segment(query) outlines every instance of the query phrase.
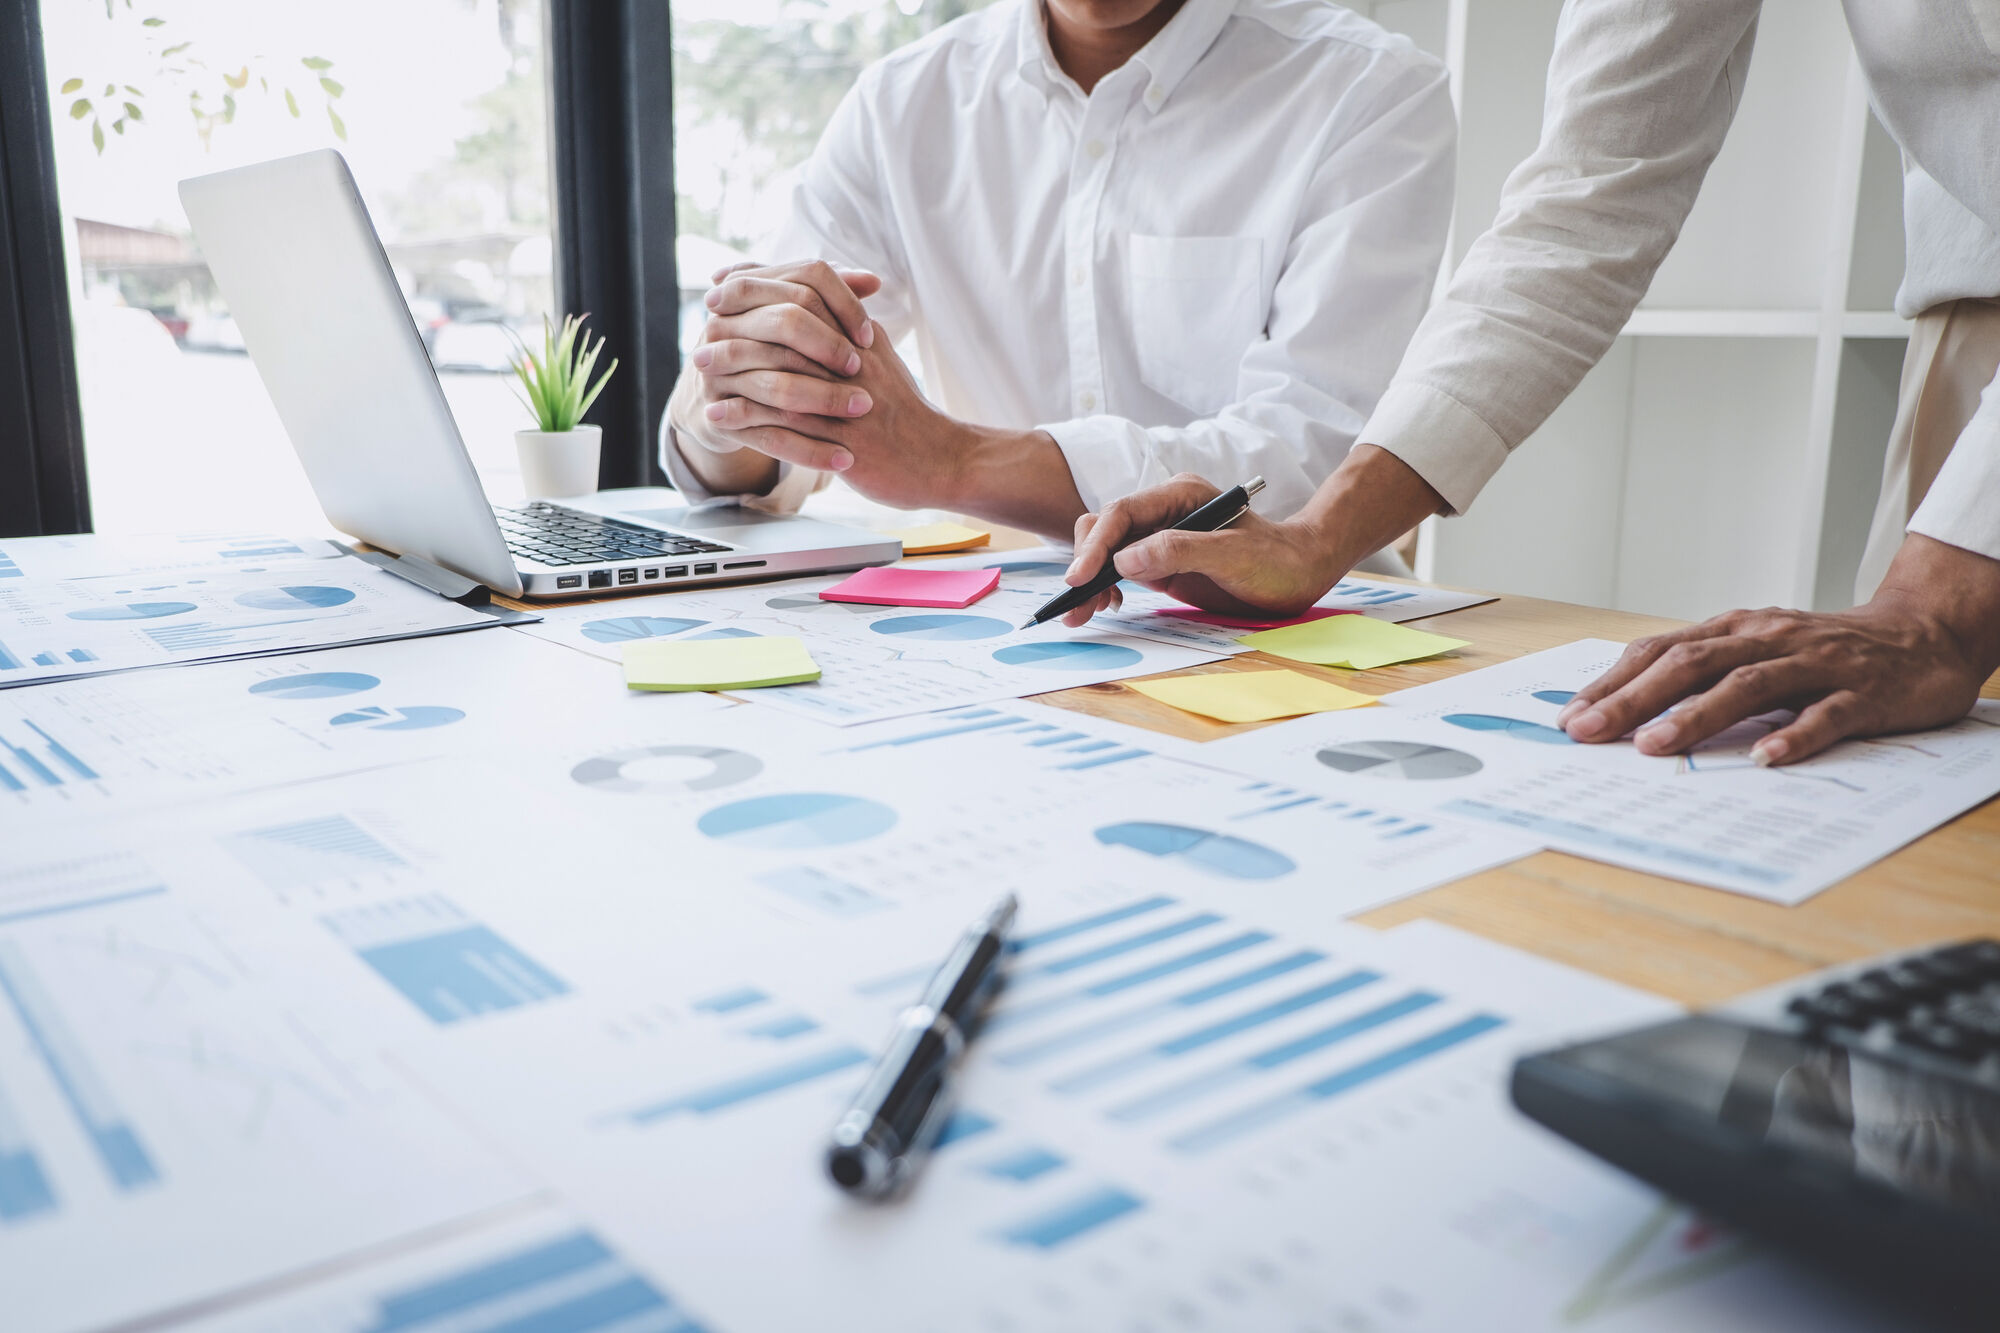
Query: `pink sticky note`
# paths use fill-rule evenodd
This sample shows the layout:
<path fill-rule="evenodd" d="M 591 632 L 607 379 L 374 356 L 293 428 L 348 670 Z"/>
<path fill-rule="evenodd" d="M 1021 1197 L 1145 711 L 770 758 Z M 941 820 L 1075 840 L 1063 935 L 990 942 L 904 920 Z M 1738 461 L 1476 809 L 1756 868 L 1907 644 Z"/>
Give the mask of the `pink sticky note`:
<path fill-rule="evenodd" d="M 1353 610 L 1313 607 L 1294 617 L 1275 619 L 1252 619 L 1232 617 L 1193 608 L 1163 610 L 1156 613 L 1210 625 L 1248 630 L 1258 630 L 1282 627 L 1337 615 L 1360 614 Z"/>
<path fill-rule="evenodd" d="M 1002 571 L 997 568 L 978 570 L 940 570 L 890 566 L 865 568 L 818 595 L 823 600 L 901 606 L 951 608 L 964 608 L 995 590 Z"/>

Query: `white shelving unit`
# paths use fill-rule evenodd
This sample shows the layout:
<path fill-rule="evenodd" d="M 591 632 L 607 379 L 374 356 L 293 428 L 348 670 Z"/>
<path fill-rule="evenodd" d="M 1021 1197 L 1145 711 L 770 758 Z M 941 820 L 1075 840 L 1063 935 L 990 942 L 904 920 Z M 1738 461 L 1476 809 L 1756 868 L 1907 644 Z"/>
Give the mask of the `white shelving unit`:
<path fill-rule="evenodd" d="M 1448 582 L 1695 620 L 1732 607 L 1772 604 L 1834 608 L 1849 605 L 1891 423 L 1908 325 L 1889 309 L 1903 269 L 1900 155 L 1872 116 L 1839 7 L 1822 0 L 1766 0 L 1750 76 L 1731 133 L 1675 249 L 1610 353 L 1536 435 L 1523 444 L 1466 515 L 1425 525 L 1418 572 Z M 1503 178 L 1536 144 L 1560 0 L 1366 0 L 1355 7 L 1447 60 L 1461 117 L 1460 169 L 1449 261 L 1454 266 L 1495 215 Z"/>

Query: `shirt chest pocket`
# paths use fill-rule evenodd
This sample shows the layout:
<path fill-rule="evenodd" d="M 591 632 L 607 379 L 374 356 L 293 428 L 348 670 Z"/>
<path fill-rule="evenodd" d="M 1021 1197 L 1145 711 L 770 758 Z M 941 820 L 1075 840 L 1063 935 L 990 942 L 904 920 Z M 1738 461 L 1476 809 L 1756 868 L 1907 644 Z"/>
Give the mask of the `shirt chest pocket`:
<path fill-rule="evenodd" d="M 1134 350 L 1142 383 L 1200 415 L 1211 415 L 1234 399 L 1238 367 L 1245 350 L 1262 334 L 1265 318 L 1261 279 L 1261 239 L 1254 237 L 1166 237 L 1131 234 L 1126 254 Z"/>

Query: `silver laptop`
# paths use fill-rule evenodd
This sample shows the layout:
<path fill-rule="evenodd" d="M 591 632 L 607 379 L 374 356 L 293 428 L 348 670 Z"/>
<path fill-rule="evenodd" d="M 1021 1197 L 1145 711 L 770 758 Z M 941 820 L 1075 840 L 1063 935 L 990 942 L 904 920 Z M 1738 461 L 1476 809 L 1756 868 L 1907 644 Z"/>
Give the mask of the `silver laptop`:
<path fill-rule="evenodd" d="M 731 504 L 688 507 L 664 490 L 615 491 L 509 509 L 488 504 L 426 350 L 343 157 L 324 150 L 182 181 L 179 194 L 206 260 L 328 519 L 336 528 L 412 563 L 424 562 L 513 597 L 557 598 L 849 569 L 897 560 L 902 550 L 895 538 L 805 518 L 772 516 Z"/>

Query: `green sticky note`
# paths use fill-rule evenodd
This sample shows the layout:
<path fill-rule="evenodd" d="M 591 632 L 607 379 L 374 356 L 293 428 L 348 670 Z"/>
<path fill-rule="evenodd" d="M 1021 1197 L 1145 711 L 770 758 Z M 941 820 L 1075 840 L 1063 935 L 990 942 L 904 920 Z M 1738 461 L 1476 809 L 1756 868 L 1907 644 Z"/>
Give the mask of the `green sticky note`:
<path fill-rule="evenodd" d="M 625 679 L 630 689 L 662 691 L 713 691 L 755 688 L 816 681 L 822 673 L 800 638 L 789 636 L 753 636 L 716 639 L 633 641 L 623 647 Z"/>
<path fill-rule="evenodd" d="M 1236 641 L 1247 647 L 1291 659 L 1322 665 L 1364 670 L 1427 657 L 1466 646 L 1468 642 L 1361 615 L 1339 615 L 1242 636 Z"/>
<path fill-rule="evenodd" d="M 1297 671 L 1275 669 L 1260 671 L 1231 670 L 1126 682 L 1127 687 L 1182 710 L 1210 717 L 1226 723 L 1245 723 L 1374 705 L 1377 698 Z"/>

